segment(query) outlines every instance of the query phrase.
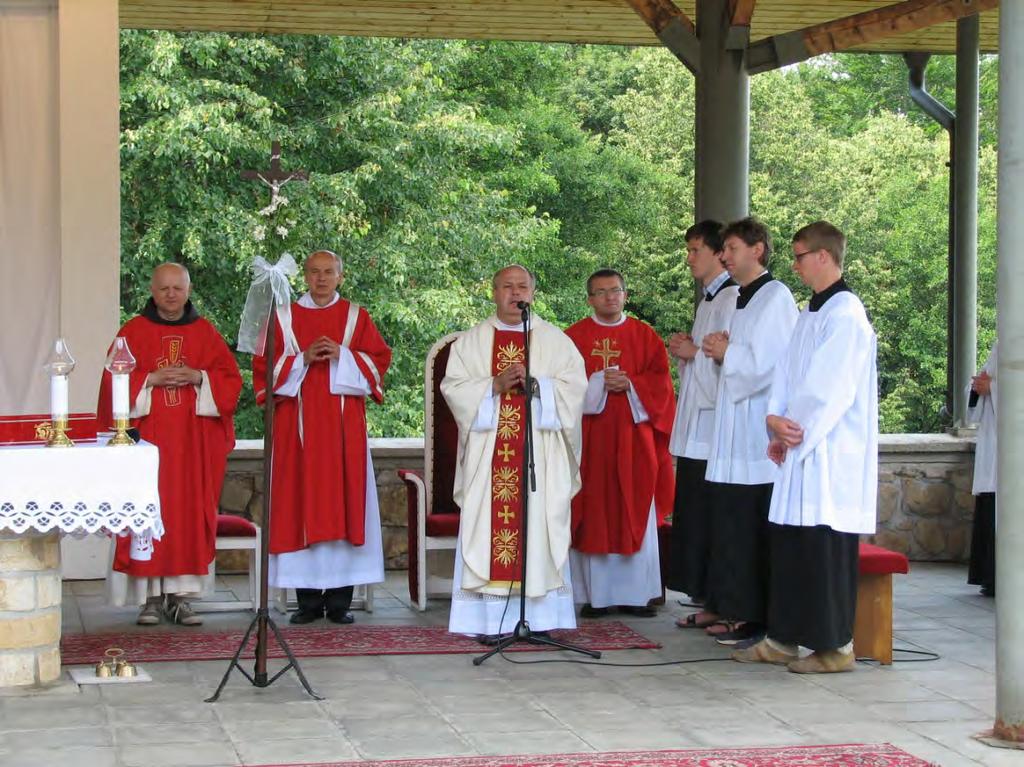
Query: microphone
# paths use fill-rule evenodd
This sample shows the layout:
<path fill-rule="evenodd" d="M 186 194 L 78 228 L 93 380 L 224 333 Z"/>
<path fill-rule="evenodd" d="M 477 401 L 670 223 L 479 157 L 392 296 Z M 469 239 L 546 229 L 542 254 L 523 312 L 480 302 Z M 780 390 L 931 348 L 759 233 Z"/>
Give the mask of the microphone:
<path fill-rule="evenodd" d="M 526 310 L 530 308 L 530 303 L 525 301 L 517 301 L 517 307 L 521 310 Z"/>

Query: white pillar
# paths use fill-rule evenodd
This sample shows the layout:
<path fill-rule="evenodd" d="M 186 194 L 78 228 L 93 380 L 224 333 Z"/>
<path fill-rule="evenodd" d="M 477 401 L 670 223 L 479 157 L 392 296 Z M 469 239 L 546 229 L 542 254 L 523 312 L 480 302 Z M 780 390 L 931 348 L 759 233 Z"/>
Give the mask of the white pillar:
<path fill-rule="evenodd" d="M 1021 249 L 1024 227 L 1019 208 L 1024 201 L 1024 115 L 1024 2 L 1007 2 L 1000 6 L 998 205 L 998 321 L 999 355 L 997 377 L 999 388 L 997 518 L 997 642 L 996 651 L 997 695 L 995 737 L 1005 740 L 1024 742 L 1024 612 L 1019 604 L 1024 591 L 1024 473 L 1020 470 L 1024 463 L 1024 253 Z"/>

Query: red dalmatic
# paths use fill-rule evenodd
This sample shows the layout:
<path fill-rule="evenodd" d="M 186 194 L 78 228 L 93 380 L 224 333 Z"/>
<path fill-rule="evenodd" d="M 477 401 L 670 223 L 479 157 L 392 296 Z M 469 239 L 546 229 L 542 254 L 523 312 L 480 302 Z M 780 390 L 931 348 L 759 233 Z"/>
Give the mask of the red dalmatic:
<path fill-rule="evenodd" d="M 492 582 L 521 581 L 520 526 L 522 514 L 522 464 L 525 442 L 525 396 L 523 390 L 517 388 L 502 395 L 499 400 L 497 430 L 491 473 L 492 508 L 491 521 L 491 567 L 490 578 Z M 492 351 L 492 374 L 496 376 L 515 363 L 522 363 L 525 359 L 522 333 L 518 331 L 496 331 Z"/>
<path fill-rule="evenodd" d="M 299 550 L 320 542 L 342 539 L 358 546 L 365 542 L 365 506 L 367 478 L 367 441 L 365 397 L 331 394 L 329 360 L 319 360 L 308 366 L 298 397 L 276 397 L 274 418 L 272 503 L 269 549 L 276 554 Z M 307 348 L 323 335 L 351 349 L 357 366 L 369 383 L 372 398 L 379 403 L 383 396 L 381 383 L 391 360 L 391 351 L 379 333 L 366 310 L 343 299 L 327 307 L 314 309 L 292 304 L 292 329 L 301 351 Z M 276 329 L 275 390 L 284 382 L 300 355 L 286 356 L 279 323 Z M 253 358 L 257 402 L 263 404 L 265 396 L 265 357 Z"/>
<path fill-rule="evenodd" d="M 609 392 L 602 413 L 583 416 L 582 488 L 572 501 L 572 547 L 586 554 L 634 554 L 639 550 L 648 524 L 652 500 L 659 519 L 671 512 L 674 489 L 668 443 L 672 427 L 675 402 L 665 346 L 650 326 L 631 317 L 619 326 L 603 326 L 589 318 L 572 325 L 566 332 L 578 348 L 585 362 L 588 377 L 607 368 L 616 367 L 627 374 L 638 397 L 649 417 L 648 421 L 635 424 L 626 392 Z"/>
<path fill-rule="evenodd" d="M 197 393 L 193 385 L 174 389 L 155 387 L 150 393 L 150 413 L 132 421 L 143 439 L 159 447 L 159 491 L 165 536 L 154 544 L 154 552 L 149 562 L 129 559 L 129 538 L 116 538 L 114 569 L 140 578 L 185 575 L 205 575 L 215 554 L 216 516 L 228 454 L 234 446 L 233 418 L 242 384 L 235 358 L 215 328 L 203 318 L 181 325 L 163 324 L 138 316 L 124 325 L 117 335 L 125 337 L 137 363 L 130 377 L 130 403 L 135 403 L 148 375 L 160 368 L 181 363 L 206 373 L 219 417 L 196 416 Z M 97 410 L 97 424 L 102 430 L 113 426 L 110 373 L 103 373 Z"/>

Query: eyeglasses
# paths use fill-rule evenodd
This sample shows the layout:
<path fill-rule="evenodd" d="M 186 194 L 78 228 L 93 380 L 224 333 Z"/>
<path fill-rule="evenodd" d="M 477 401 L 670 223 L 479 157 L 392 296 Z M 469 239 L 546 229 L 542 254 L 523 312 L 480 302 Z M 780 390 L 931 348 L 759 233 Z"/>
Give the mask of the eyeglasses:
<path fill-rule="evenodd" d="M 606 296 L 616 297 L 626 291 L 622 287 L 616 287 L 618 288 L 604 289 L 599 289 L 592 292 L 589 295 L 600 298 L 604 298 Z"/>
<path fill-rule="evenodd" d="M 793 254 L 793 261 L 799 262 L 805 256 L 817 252 L 817 249 L 815 249 Z"/>

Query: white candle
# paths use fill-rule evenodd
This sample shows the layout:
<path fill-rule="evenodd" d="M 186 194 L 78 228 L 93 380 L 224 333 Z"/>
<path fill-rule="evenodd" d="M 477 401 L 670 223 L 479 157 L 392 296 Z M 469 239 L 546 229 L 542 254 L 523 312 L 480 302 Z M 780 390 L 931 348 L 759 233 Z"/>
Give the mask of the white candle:
<path fill-rule="evenodd" d="M 55 375 L 51 377 L 51 390 L 50 394 L 51 416 L 52 420 L 61 420 L 67 418 L 69 411 L 68 399 L 69 399 L 68 375 Z"/>
<path fill-rule="evenodd" d="M 127 419 L 129 415 L 129 374 L 112 374 L 112 408 L 114 419 Z"/>

